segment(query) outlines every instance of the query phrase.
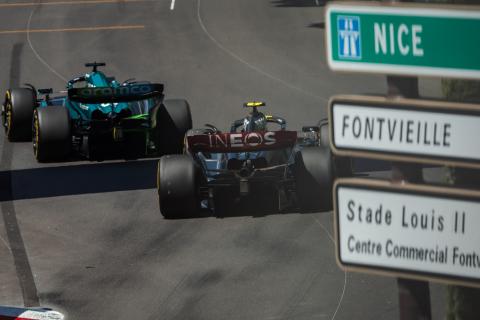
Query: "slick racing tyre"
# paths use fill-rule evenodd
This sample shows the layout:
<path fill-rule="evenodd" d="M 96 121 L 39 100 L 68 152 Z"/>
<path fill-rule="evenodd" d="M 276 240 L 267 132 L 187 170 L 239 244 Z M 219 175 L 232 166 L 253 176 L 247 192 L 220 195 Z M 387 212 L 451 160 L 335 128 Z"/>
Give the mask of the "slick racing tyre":
<path fill-rule="evenodd" d="M 351 157 L 345 157 L 333 156 L 334 166 L 334 175 L 336 178 L 343 177 L 349 177 L 353 176 L 353 162 Z M 328 119 L 324 118 L 319 121 L 318 126 L 319 128 L 320 146 L 325 147 L 330 149 L 330 142 L 329 138 L 330 132 Z"/>
<path fill-rule="evenodd" d="M 321 119 L 318 123 L 319 131 L 319 142 L 320 146 L 325 147 L 330 147 L 329 134 L 329 123 L 327 118 L 323 118 L 325 119 Z"/>
<path fill-rule="evenodd" d="M 325 147 L 306 147 L 295 154 L 294 174 L 296 183 L 298 205 L 302 211 L 306 212 L 317 211 L 327 211 L 332 209 L 332 196 L 333 180 L 334 176 L 333 171 L 334 169 L 330 149 Z"/>
<path fill-rule="evenodd" d="M 192 158 L 186 155 L 165 155 L 160 158 L 157 170 L 157 188 L 159 199 L 160 213 L 167 219 L 183 218 L 192 217 L 197 213 L 200 207 L 199 189 L 202 173 L 200 169 L 195 163 Z"/>
<path fill-rule="evenodd" d="M 68 111 L 65 107 L 55 106 L 48 106 L 35 109 L 33 124 L 33 148 L 36 159 L 40 162 L 46 162 L 58 160 L 63 160 L 69 153 L 71 149 L 71 125 Z"/>
<path fill-rule="evenodd" d="M 4 104 L 3 106 L 2 119 L 6 134 L 9 141 L 29 141 L 32 137 L 32 123 L 33 113 L 36 106 L 36 96 L 34 91 L 29 88 L 16 88 L 14 89 L 7 90 Z"/>
<path fill-rule="evenodd" d="M 157 146 L 161 154 L 178 154 L 183 152 L 184 142 L 184 138 L 187 131 L 192 128 L 192 119 L 189 105 L 187 101 L 182 99 L 172 99 L 170 100 L 166 100 L 153 111 L 152 118 L 152 127 L 154 130 L 154 138 Z"/>

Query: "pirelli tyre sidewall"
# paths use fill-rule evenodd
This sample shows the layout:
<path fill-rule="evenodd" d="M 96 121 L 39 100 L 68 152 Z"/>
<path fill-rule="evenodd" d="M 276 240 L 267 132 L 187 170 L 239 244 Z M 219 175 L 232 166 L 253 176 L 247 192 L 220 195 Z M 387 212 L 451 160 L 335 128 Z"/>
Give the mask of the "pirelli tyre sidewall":
<path fill-rule="evenodd" d="M 166 155 L 161 157 L 158 163 L 157 174 L 157 188 L 159 199 L 160 212 L 166 219 L 184 218 L 193 217 L 198 212 L 200 205 L 199 189 L 202 179 L 202 171 L 189 155 Z"/>
<path fill-rule="evenodd" d="M 10 141 L 29 141 L 32 137 L 32 125 L 33 113 L 36 106 L 36 96 L 34 91 L 29 88 L 15 88 L 7 90 L 3 107 L 3 123 L 6 135 Z"/>
<path fill-rule="evenodd" d="M 60 161 L 65 159 L 71 150 L 71 123 L 68 111 L 65 107 L 59 106 L 49 106 L 45 107 L 37 108 L 34 113 L 33 128 L 33 148 L 36 159 L 40 162 Z"/>
<path fill-rule="evenodd" d="M 162 104 L 154 108 L 152 115 L 152 124 L 154 141 L 161 154 L 179 154 L 183 152 L 184 146 L 184 139 L 185 135 L 192 127 L 192 118 L 189 104 L 186 100 L 180 99 L 167 99 L 169 100 L 164 100 Z"/>
<path fill-rule="evenodd" d="M 332 192 L 334 176 L 334 167 L 330 149 L 326 147 L 306 147 L 295 154 L 295 163 L 293 168 L 296 185 L 296 189 L 298 205 L 301 210 L 306 212 L 317 211 L 327 211 L 332 209 Z"/>

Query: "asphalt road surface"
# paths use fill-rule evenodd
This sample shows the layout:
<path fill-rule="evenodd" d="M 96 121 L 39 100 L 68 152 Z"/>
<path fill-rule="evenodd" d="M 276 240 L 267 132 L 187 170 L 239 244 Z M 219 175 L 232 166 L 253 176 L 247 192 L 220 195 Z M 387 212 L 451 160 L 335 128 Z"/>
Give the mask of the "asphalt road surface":
<path fill-rule="evenodd" d="M 70 319 L 395 319 L 399 315 L 396 279 L 342 272 L 335 263 L 331 212 L 270 214 L 255 209 L 223 218 L 210 217 L 174 221 L 164 220 L 159 213 L 155 184 L 156 160 L 94 162 L 80 161 L 39 165 L 33 158 L 31 143 L 8 143 L 1 132 L 0 137 L 0 305 L 46 306 L 62 311 Z M 83 63 L 97 60 L 107 62 L 105 71 L 121 80 L 132 77 L 165 83 L 167 98 L 186 98 L 191 104 L 195 127 L 211 122 L 224 129 L 244 114 L 241 103 L 254 99 L 266 100 L 268 112 L 287 118 L 291 129 L 311 124 L 326 116 L 326 101 L 335 93 L 386 93 L 385 77 L 335 74 L 328 70 L 324 55 L 323 2 L 301 0 L 105 0 L 38 2 L 12 0 L 0 2 L 0 90 L 26 83 L 59 90 L 64 88 L 65 80 L 85 72 Z M 432 284 L 431 289 L 434 318 L 444 316 L 445 287 Z M 422 82 L 422 92 L 435 93 L 435 84 Z"/>

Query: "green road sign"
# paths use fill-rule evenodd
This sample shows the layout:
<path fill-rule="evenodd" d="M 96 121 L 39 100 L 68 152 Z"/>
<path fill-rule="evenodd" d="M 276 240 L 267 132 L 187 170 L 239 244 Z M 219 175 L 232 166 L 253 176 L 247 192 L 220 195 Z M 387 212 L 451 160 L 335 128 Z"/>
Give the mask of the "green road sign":
<path fill-rule="evenodd" d="M 350 71 L 406 75 L 412 75 L 480 79 L 480 7 L 471 8 L 451 6 L 440 7 L 433 5 L 389 5 L 369 2 L 367 3 L 333 3 L 328 5 L 326 11 L 326 24 L 327 58 L 330 68 L 335 71 Z"/>

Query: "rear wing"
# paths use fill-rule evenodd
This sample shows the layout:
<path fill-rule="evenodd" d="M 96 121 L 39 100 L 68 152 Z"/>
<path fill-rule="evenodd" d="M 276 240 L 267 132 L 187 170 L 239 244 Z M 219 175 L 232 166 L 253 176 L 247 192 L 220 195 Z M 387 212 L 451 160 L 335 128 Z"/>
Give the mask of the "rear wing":
<path fill-rule="evenodd" d="M 75 88 L 68 89 L 68 97 L 70 101 L 85 103 L 106 103 L 123 102 L 143 100 L 155 97 L 162 96 L 164 87 L 163 84 L 152 84 L 148 83 L 146 84 L 134 84 L 116 87 L 97 87 Z"/>
<path fill-rule="evenodd" d="M 297 131 L 283 131 L 244 132 L 238 133 L 219 133 L 192 135 L 186 137 L 186 148 L 191 152 L 210 152 L 215 153 L 246 152 L 263 151 L 289 148 L 294 146 L 297 141 Z"/>

